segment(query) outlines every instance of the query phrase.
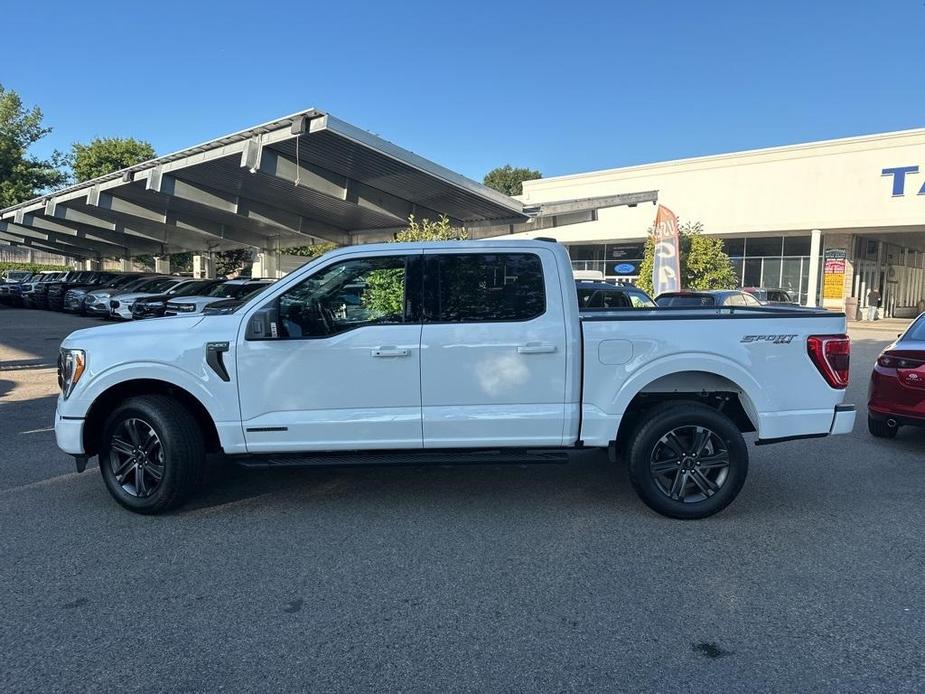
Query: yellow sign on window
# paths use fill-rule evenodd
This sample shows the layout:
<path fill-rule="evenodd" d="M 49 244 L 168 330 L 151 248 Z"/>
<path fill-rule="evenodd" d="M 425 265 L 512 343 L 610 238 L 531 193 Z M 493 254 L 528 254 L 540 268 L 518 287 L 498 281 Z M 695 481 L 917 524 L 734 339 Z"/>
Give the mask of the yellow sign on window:
<path fill-rule="evenodd" d="M 844 298 L 844 283 L 845 273 L 827 273 L 823 275 L 824 279 L 823 290 L 823 297 L 827 299 L 840 299 Z"/>

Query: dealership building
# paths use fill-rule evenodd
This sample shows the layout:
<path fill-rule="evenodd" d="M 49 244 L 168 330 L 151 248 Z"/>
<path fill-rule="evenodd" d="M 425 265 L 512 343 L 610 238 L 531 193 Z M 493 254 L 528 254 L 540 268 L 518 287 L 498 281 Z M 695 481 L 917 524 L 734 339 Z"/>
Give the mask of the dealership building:
<path fill-rule="evenodd" d="M 858 297 L 863 307 L 870 287 L 880 289 L 884 315 L 911 315 L 925 293 L 925 131 L 920 129 L 670 161 L 528 181 L 520 198 L 529 206 L 553 200 L 590 198 L 628 191 L 658 190 L 658 202 L 671 209 L 683 222 L 701 222 L 705 233 L 721 237 L 742 286 L 780 287 L 799 295 L 801 302 L 840 308 L 848 297 Z M 568 247 L 575 269 L 599 270 L 608 278 L 631 280 L 637 275 L 645 239 L 656 215 L 652 205 L 598 209 L 581 221 L 559 229 L 519 231 L 524 236 L 554 236 Z"/>

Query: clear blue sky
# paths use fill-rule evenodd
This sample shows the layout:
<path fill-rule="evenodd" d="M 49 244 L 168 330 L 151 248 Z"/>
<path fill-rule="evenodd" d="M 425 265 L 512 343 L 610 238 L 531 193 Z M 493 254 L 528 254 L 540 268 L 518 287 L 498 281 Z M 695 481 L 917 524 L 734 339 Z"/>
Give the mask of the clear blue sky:
<path fill-rule="evenodd" d="M 53 133 L 35 151 L 40 154 L 97 136 L 133 136 L 149 140 L 163 154 L 313 105 L 478 180 L 491 167 L 508 162 L 556 175 L 680 157 L 925 126 L 925 3 L 921 0 L 662 2 L 417 2 L 173 2 L 23 2 L 8 0 L 2 9 L 3 39 L 0 48 L 0 82 L 42 108 Z"/>

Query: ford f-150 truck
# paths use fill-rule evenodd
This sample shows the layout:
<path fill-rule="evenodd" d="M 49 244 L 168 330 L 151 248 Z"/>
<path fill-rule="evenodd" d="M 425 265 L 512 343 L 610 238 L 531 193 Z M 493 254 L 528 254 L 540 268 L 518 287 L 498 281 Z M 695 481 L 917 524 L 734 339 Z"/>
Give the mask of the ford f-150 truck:
<path fill-rule="evenodd" d="M 197 487 L 208 452 L 252 466 L 370 463 L 539 462 L 564 461 L 575 448 L 600 448 L 628 462 L 632 485 L 653 510 L 677 518 L 701 518 L 721 510 L 736 497 L 747 475 L 748 451 L 742 433 L 756 432 L 758 444 L 847 433 L 854 427 L 855 407 L 843 404 L 850 351 L 844 314 L 759 307 L 643 309 L 580 311 L 567 251 L 553 241 L 488 241 L 366 245 L 341 248 L 316 259 L 222 315 L 176 316 L 73 332 L 62 343 L 55 431 L 58 445 L 83 467 L 96 455 L 105 483 L 115 500 L 133 512 L 154 513 L 179 505 Z"/>

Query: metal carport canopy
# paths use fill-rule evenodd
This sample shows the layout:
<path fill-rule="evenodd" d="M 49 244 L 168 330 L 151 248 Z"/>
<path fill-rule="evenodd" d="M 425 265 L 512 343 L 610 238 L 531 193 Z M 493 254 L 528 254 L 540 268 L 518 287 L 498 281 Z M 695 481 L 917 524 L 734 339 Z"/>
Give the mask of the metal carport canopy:
<path fill-rule="evenodd" d="M 41 248 L 73 257 L 128 256 L 138 254 L 160 255 L 182 251 L 210 251 L 249 246 L 261 249 L 275 249 L 309 244 L 320 239 L 344 244 L 362 242 L 365 236 L 380 235 L 405 226 L 410 215 L 425 219 L 445 215 L 455 224 L 480 226 L 503 223 L 522 223 L 530 218 L 519 201 L 486 187 L 314 108 L 90 180 L 0 211 L 0 242 Z"/>

